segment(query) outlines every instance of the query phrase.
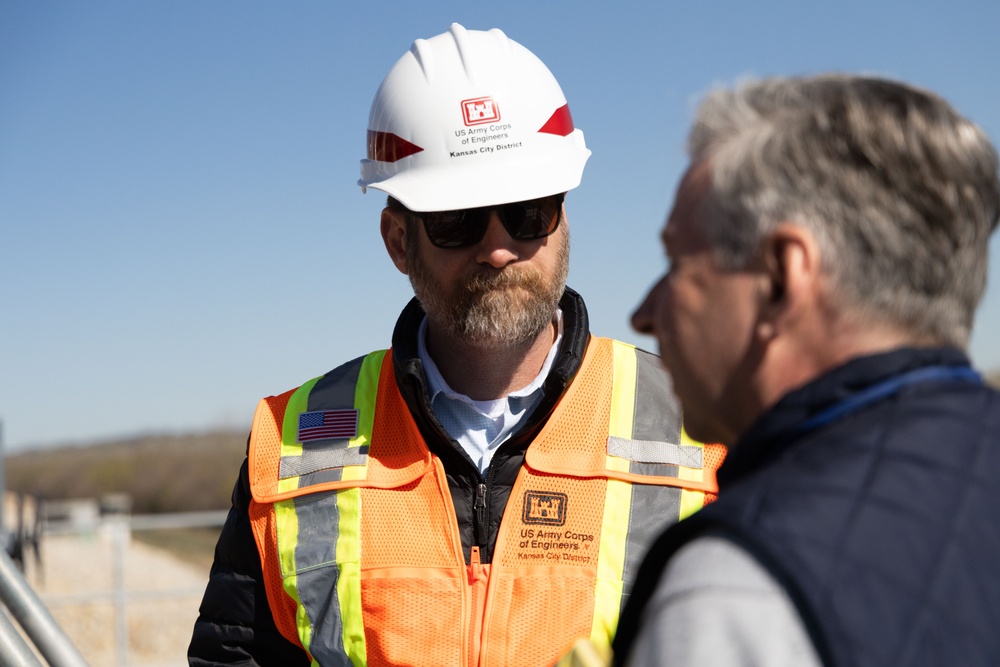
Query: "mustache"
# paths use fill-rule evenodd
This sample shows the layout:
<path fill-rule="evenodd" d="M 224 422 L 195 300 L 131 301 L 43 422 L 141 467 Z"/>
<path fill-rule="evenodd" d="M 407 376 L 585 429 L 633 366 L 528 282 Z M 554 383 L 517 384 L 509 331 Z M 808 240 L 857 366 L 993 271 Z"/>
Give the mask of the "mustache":
<path fill-rule="evenodd" d="M 518 287 L 528 289 L 538 289 L 543 283 L 541 275 L 537 272 L 529 269 L 509 267 L 499 269 L 488 267 L 482 268 L 466 280 L 463 286 L 463 291 L 470 295 L 480 294 L 504 288 L 513 288 Z"/>

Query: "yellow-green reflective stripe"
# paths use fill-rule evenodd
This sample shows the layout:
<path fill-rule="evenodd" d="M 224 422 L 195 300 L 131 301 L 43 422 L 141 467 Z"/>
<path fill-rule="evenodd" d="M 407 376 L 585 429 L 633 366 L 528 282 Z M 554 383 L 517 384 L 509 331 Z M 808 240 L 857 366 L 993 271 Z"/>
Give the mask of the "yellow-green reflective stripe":
<path fill-rule="evenodd" d="M 339 577 L 337 583 L 337 593 L 343 626 L 343 644 L 345 652 L 355 667 L 367 666 L 366 647 L 362 613 L 360 564 L 361 552 L 361 493 L 359 488 L 351 488 L 338 493 L 337 503 L 339 515 L 339 536 L 336 547 L 336 558 L 339 570 Z"/>
<path fill-rule="evenodd" d="M 307 411 L 309 394 L 314 386 L 321 378 L 314 378 L 298 388 L 289 399 L 284 415 L 282 425 L 282 443 L 280 453 L 281 457 L 302 455 L 302 445 L 298 441 L 298 424 L 299 414 Z M 278 493 L 298 488 L 298 476 L 286 479 L 278 479 Z"/>
<path fill-rule="evenodd" d="M 595 589 L 595 606 L 590 639 L 596 645 L 604 647 L 609 646 L 618 622 L 623 591 L 623 580 L 632 490 L 632 484 L 618 480 L 608 480 L 601 534 L 601 541 L 597 569 L 597 581 Z"/>
<path fill-rule="evenodd" d="M 608 647 L 618 623 L 622 595 L 628 528 L 630 521 L 632 484 L 618 480 L 608 480 L 607 484 L 595 589 L 595 605 L 590 639 L 596 646 Z M 631 438 L 633 433 L 637 360 L 632 346 L 614 341 L 613 346 L 613 383 L 609 435 L 613 437 Z M 628 471 L 630 461 L 606 455 L 607 468 Z"/>
<path fill-rule="evenodd" d="M 701 491 L 682 489 L 681 492 L 679 518 L 684 519 L 703 507 L 705 494 Z M 677 473 L 680 479 L 700 482 L 704 480 L 704 470 L 680 466 Z M 703 444 L 691 439 L 682 426 L 681 437 L 681 446 L 687 445 L 704 449 Z"/>
<path fill-rule="evenodd" d="M 311 625 L 306 615 L 298 593 L 297 570 L 295 562 L 295 549 L 298 539 L 298 517 L 293 500 L 285 500 L 274 503 L 276 523 L 277 544 L 281 571 L 283 576 L 282 583 L 287 594 L 295 601 L 297 609 L 296 616 L 296 624 L 301 642 L 307 651 L 311 637 Z"/>
<path fill-rule="evenodd" d="M 351 447 L 359 447 L 371 441 L 381 368 L 387 350 L 380 350 L 366 356 L 362 363 L 355 392 L 355 407 L 359 412 L 358 434 L 351 442 Z M 341 480 L 357 480 L 366 478 L 367 464 L 363 466 L 348 466 L 343 469 Z"/>
<path fill-rule="evenodd" d="M 337 497 L 339 517 L 336 557 L 339 570 L 337 593 L 343 625 L 343 644 L 345 652 L 355 667 L 367 666 L 367 656 L 362 612 L 360 564 L 361 552 L 361 502 L 360 489 L 352 488 L 340 492 Z M 355 393 L 355 406 L 359 411 L 358 435 L 352 445 L 360 446 L 371 441 L 380 373 L 386 350 L 370 353 L 363 361 Z M 367 466 L 345 467 L 343 479 L 363 479 L 367 471 Z"/>
<path fill-rule="evenodd" d="M 613 385 L 609 431 L 609 436 L 628 439 L 632 438 L 635 404 L 635 391 L 637 376 L 637 363 L 634 347 L 617 341 L 613 341 Z M 627 459 L 606 455 L 606 465 L 608 469 L 628 472 L 630 463 Z"/>

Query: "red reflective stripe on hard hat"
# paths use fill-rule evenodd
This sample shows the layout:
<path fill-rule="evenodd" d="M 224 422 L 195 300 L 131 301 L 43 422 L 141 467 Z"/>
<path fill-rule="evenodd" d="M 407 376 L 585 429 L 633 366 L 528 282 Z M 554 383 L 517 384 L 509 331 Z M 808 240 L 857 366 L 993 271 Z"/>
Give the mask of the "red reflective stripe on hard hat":
<path fill-rule="evenodd" d="M 394 162 L 413 154 L 423 151 L 424 149 L 392 133 L 373 130 L 368 130 L 368 142 L 367 149 L 368 159 L 386 162 Z"/>
<path fill-rule="evenodd" d="M 568 104 L 566 104 L 556 110 L 548 120 L 538 131 L 540 133 L 547 133 L 562 136 L 566 136 L 574 131 L 574 127 Z"/>

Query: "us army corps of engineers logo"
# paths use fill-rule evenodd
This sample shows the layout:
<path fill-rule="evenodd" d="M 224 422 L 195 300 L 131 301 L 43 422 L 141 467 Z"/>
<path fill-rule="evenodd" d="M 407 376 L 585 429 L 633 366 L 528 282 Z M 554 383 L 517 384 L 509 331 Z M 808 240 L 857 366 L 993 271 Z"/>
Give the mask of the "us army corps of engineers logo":
<path fill-rule="evenodd" d="M 462 100 L 460 104 L 464 127 L 454 129 L 455 139 L 449 141 L 449 158 L 464 158 L 472 156 L 489 156 L 502 151 L 521 148 L 524 141 L 516 141 L 511 135 L 514 126 L 513 122 L 501 122 L 500 108 L 495 98 L 487 96 Z"/>
<path fill-rule="evenodd" d="M 518 560 L 567 561 L 579 563 L 589 563 L 594 561 L 597 555 L 592 548 L 595 538 L 594 534 L 578 529 L 566 529 L 567 519 L 567 495 L 562 493 L 548 492 L 526 491 L 523 499 L 522 524 L 541 526 L 541 528 L 521 528 L 517 556 Z"/>
<path fill-rule="evenodd" d="M 562 493 L 545 493 L 526 491 L 524 499 L 523 520 L 524 524 L 550 525 L 561 526 L 566 524 L 566 513 L 567 495 Z"/>
<path fill-rule="evenodd" d="M 500 114 L 499 107 L 492 97 L 481 97 L 479 98 L 463 100 L 461 104 L 463 115 L 463 119 L 466 126 L 471 126 L 500 120 Z"/>

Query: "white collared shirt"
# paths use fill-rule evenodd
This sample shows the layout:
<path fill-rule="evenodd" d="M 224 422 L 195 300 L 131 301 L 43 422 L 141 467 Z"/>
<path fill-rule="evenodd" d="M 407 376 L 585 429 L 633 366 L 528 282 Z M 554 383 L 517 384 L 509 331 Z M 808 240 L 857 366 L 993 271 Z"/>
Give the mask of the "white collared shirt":
<path fill-rule="evenodd" d="M 491 400 L 475 400 L 450 388 L 426 348 L 427 321 L 426 316 L 418 329 L 418 355 L 423 364 L 428 383 L 428 391 L 434 412 L 444 428 L 463 448 L 484 475 L 496 450 L 516 429 L 523 419 L 530 415 L 542 398 L 542 386 L 552 366 L 563 336 L 563 315 L 561 310 L 557 310 L 555 320 L 557 327 L 557 336 L 539 373 L 530 384 L 499 399 Z"/>

